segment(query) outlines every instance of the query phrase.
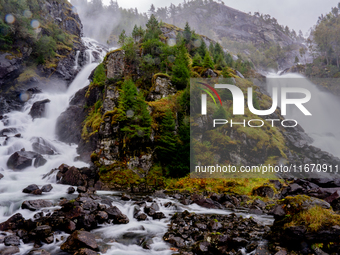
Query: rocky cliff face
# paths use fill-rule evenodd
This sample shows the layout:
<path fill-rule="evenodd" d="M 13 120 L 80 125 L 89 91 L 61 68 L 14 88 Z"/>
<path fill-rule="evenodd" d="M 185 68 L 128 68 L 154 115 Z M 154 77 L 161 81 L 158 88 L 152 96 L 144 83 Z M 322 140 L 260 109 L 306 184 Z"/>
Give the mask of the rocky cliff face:
<path fill-rule="evenodd" d="M 163 119 L 164 109 L 170 109 L 177 100 L 176 96 L 180 93 L 172 83 L 169 75 L 160 73 L 154 74 L 149 85 L 144 88 L 141 82 L 136 90 L 142 91 L 152 120 L 150 135 L 136 140 L 128 138 L 124 135 L 126 128 L 123 121 L 117 120 L 122 94 L 122 85 L 126 77 L 131 77 L 133 72 L 127 68 L 125 51 L 118 49 L 107 54 L 103 62 L 90 76 L 92 82 L 90 86 L 79 91 L 71 102 L 69 109 L 60 116 L 57 127 L 57 132 L 61 141 L 79 144 L 78 150 L 82 160 L 95 163 L 99 170 L 113 173 L 128 169 L 144 178 L 149 172 L 158 160 L 156 150 L 159 137 L 159 126 Z M 279 125 L 274 127 L 269 126 L 259 129 L 228 127 L 223 130 L 223 137 L 227 137 L 225 143 L 219 143 L 223 148 L 213 155 L 219 162 L 229 162 L 233 165 L 257 165 L 264 164 L 278 165 L 291 163 L 299 165 L 312 163 L 319 164 L 330 164 L 335 165 L 340 163 L 339 159 L 315 147 L 310 145 L 312 141 L 300 126 L 286 129 Z M 256 86 L 248 80 L 239 77 L 231 80 L 245 92 L 249 86 L 253 86 L 256 97 L 262 109 L 270 108 L 271 100 L 259 81 Z M 205 137 L 211 144 L 223 138 L 211 129 L 210 137 Z M 264 116 L 263 119 L 284 119 L 278 108 L 275 113 L 269 116 Z M 192 129 L 192 138 L 199 140 L 200 124 Z M 172 29 L 162 28 L 166 38 L 171 39 L 175 36 Z M 176 125 L 174 133 L 178 131 L 178 124 L 176 106 L 173 107 Z M 212 116 L 202 119 L 202 125 L 212 121 Z M 104 77 L 101 82 L 96 77 L 101 72 Z M 127 111 L 126 116 L 134 117 L 134 113 Z M 254 114 L 253 118 L 261 118 Z"/>
<path fill-rule="evenodd" d="M 204 28 L 210 28 L 212 33 L 212 38 L 219 39 L 225 37 L 232 40 L 242 42 L 251 42 L 255 44 L 267 43 L 268 42 L 278 44 L 282 47 L 292 44 L 294 41 L 282 32 L 275 28 L 273 24 L 265 21 L 259 18 L 237 10 L 219 3 L 211 2 L 211 3 L 201 6 L 194 7 L 190 9 L 184 9 L 173 17 L 169 22 L 181 28 L 187 20 L 192 27 L 196 32 L 201 33 L 205 31 Z"/>
<path fill-rule="evenodd" d="M 147 174 L 153 164 L 155 147 L 154 140 L 154 135 L 156 130 L 152 129 L 150 139 L 141 139 L 138 143 L 124 144 L 122 149 L 122 130 L 123 126 L 119 123 L 114 123 L 114 110 L 118 107 L 120 94 L 118 84 L 107 84 L 105 87 L 103 96 L 102 121 L 98 133 L 97 147 L 95 153 L 98 158 L 99 163 L 105 166 L 114 166 L 114 170 L 119 170 L 124 168 L 123 164 L 129 169 L 134 170 L 139 169 L 145 174 Z M 104 63 L 107 71 L 107 78 L 116 80 L 120 79 L 124 73 L 125 67 L 125 52 L 121 50 L 117 50 L 107 55 L 107 59 Z M 154 79 L 153 85 L 146 98 L 152 101 L 158 100 L 170 95 L 174 95 L 176 91 L 175 87 L 171 83 L 169 77 L 164 76 L 162 77 L 156 76 Z M 155 109 L 149 105 L 148 111 L 152 114 Z M 125 153 L 122 151 L 129 151 Z M 122 162 L 128 162 L 125 164 Z"/>
<path fill-rule="evenodd" d="M 0 51 L 0 89 L 2 94 L 1 101 L 5 101 L 9 107 L 0 109 L 0 114 L 9 111 L 12 105 L 16 105 L 15 109 L 19 108 L 22 103 L 17 97 L 21 91 L 33 86 L 35 87 L 44 86 L 55 79 L 59 85 L 61 79 L 66 85 L 70 84 L 73 79 L 80 69 L 87 61 L 86 47 L 82 41 L 82 25 L 78 15 L 72 5 L 67 1 L 38 0 L 31 12 L 33 16 L 39 14 L 39 23 L 40 27 L 35 29 L 36 39 L 28 40 L 24 40 L 14 34 L 11 49 L 4 51 Z M 36 41 L 43 36 L 51 36 L 55 32 L 50 28 L 55 26 L 72 39 L 72 47 L 67 46 L 57 43 L 56 47 L 55 56 L 52 60 L 43 64 L 35 64 L 36 60 L 34 59 L 32 54 L 36 48 Z M 78 68 L 74 68 L 75 61 L 78 55 Z M 21 24 L 17 25 L 14 20 L 13 26 L 19 26 L 15 29 L 20 29 Z"/>
<path fill-rule="evenodd" d="M 294 64 L 294 60 L 295 56 L 299 56 L 299 48 L 303 47 L 301 43 L 285 34 L 281 26 L 277 23 L 275 19 L 265 19 L 242 12 L 222 4 L 216 2 L 212 2 L 207 4 L 195 6 L 193 3 L 191 7 L 184 8 L 171 18 L 166 20 L 169 23 L 183 28 L 186 22 L 198 33 L 205 35 L 217 41 L 221 41 L 223 39 L 233 42 L 244 43 L 250 43 L 257 47 L 262 44 L 269 45 L 278 45 L 283 48 L 288 46 L 291 48 L 291 52 L 287 53 L 286 56 L 278 61 L 280 70 L 290 67 Z M 243 53 L 247 55 L 249 53 L 246 49 Z"/>
<path fill-rule="evenodd" d="M 78 152 L 81 156 L 82 160 L 89 162 L 94 161 L 98 168 L 109 169 L 114 171 L 118 170 L 129 169 L 142 176 L 147 175 L 154 163 L 155 153 L 155 135 L 158 131 L 157 123 L 151 126 L 151 137 L 132 139 L 127 139 L 124 135 L 124 124 L 115 121 L 115 116 L 121 95 L 121 82 L 119 82 L 125 74 L 126 69 L 125 64 L 125 52 L 122 50 L 117 50 L 108 53 L 103 63 L 106 71 L 106 81 L 104 87 L 98 87 L 92 82 L 90 86 L 78 91 L 73 99 L 70 103 L 70 107 L 59 117 L 57 125 L 57 134 L 60 140 L 66 142 L 78 143 Z M 151 116 L 158 114 L 159 110 L 156 102 L 168 96 L 174 96 L 177 91 L 175 87 L 170 81 L 170 77 L 164 74 L 156 74 L 153 79 L 153 84 L 148 93 L 145 97 L 150 103 L 147 107 Z M 95 114 L 93 110 L 96 104 L 101 106 L 99 112 L 98 121 L 99 125 L 97 130 L 93 130 L 90 125 L 91 119 L 95 118 Z M 135 113 L 131 112 L 133 118 Z"/>
<path fill-rule="evenodd" d="M 79 91 L 74 98 L 69 109 L 61 115 L 58 122 L 57 132 L 61 141 L 79 143 L 78 151 L 82 160 L 95 162 L 98 168 L 114 171 L 129 169 L 142 176 L 146 176 L 154 164 L 156 155 L 155 150 L 156 146 L 157 126 L 153 124 L 150 137 L 136 142 L 125 140 L 122 124 L 115 121 L 115 116 L 121 95 L 121 86 L 118 82 L 124 74 L 125 66 L 124 62 L 125 52 L 121 50 L 117 50 L 108 54 L 104 62 L 106 73 L 110 78 L 103 87 L 99 87 L 91 85 Z M 213 155 L 221 162 L 227 161 L 234 165 L 250 165 L 269 164 L 273 165 L 290 164 L 302 165 L 307 164 L 328 164 L 335 165 L 340 164 L 340 160 L 330 154 L 310 145 L 312 141 L 300 126 L 286 129 L 276 125 L 276 127 L 253 132 L 249 129 L 226 128 L 223 132 L 229 139 L 229 144 L 221 143 L 223 147 L 219 151 L 224 153 Z M 165 76 L 155 75 L 153 85 L 146 96 L 148 103 L 148 110 L 151 116 L 157 116 L 163 97 L 176 94 L 177 90 L 171 83 L 170 79 Z M 98 119 L 98 129 L 94 131 L 84 122 L 94 117 L 92 109 L 98 102 L 102 102 Z M 270 99 L 260 87 L 255 87 L 257 96 L 262 102 L 270 103 Z M 269 116 L 265 116 L 264 119 L 285 119 L 281 116 L 279 108 L 275 113 Z M 192 130 L 194 139 L 198 137 L 198 131 L 199 127 L 195 126 Z M 87 132 L 93 134 L 84 139 L 84 125 Z M 202 125 L 206 122 L 212 122 L 209 115 L 207 119 L 202 119 Z M 299 174 L 288 174 L 284 177 L 299 177 Z M 239 78 L 243 85 L 238 84 L 243 89 L 246 79 Z M 260 107 L 268 108 L 265 104 Z"/>

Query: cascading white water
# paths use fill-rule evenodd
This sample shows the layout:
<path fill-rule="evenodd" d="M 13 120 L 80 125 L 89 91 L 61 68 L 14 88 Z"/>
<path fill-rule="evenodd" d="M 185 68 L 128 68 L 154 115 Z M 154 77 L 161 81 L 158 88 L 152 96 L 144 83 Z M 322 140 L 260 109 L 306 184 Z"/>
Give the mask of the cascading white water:
<path fill-rule="evenodd" d="M 75 60 L 75 64 L 74 69 L 78 69 L 78 61 L 80 52 L 79 49 L 76 53 Z"/>
<path fill-rule="evenodd" d="M 40 94 L 36 94 L 26 102 L 23 111 L 12 111 L 6 115 L 6 121 L 0 122 L 0 130 L 5 128 L 9 130 L 6 134 L 9 138 L 0 137 L 0 153 L 2 157 L 0 161 L 0 172 L 5 176 L 0 181 L 0 223 L 6 220 L 15 213 L 21 213 L 26 219 L 31 218 L 39 211 L 32 212 L 20 208 L 23 201 L 40 199 L 51 200 L 56 204 L 61 197 L 76 198 L 78 193 L 69 196 L 66 192 L 69 186 L 57 184 L 55 174 L 43 179 L 41 178 L 53 169 L 64 163 L 78 167 L 87 166 L 82 162 L 73 160 L 77 157 L 76 145 L 70 145 L 58 141 L 55 135 L 55 128 L 57 119 L 64 110 L 68 107 L 70 99 L 78 90 L 90 84 L 88 78 L 91 72 L 99 63 L 94 63 L 93 52 L 103 58 L 105 53 L 95 41 L 89 38 L 83 38 L 83 42 L 88 48 L 88 64 L 82 68 L 68 89 L 61 91 L 44 91 Z M 104 225 L 93 231 L 96 235 L 98 243 L 108 247 L 106 255 L 123 254 L 133 255 L 145 254 L 164 255 L 173 253 L 168 244 L 163 241 L 162 237 L 167 230 L 171 215 L 178 210 L 187 210 L 193 212 L 205 214 L 231 214 L 229 210 L 218 210 L 202 208 L 196 204 L 185 206 L 174 199 L 168 199 L 154 198 L 167 218 L 160 220 L 154 220 L 148 216 L 148 221 L 138 222 L 133 216 L 134 205 L 132 201 L 125 202 L 117 198 L 112 203 L 128 216 L 130 223 L 122 225 Z M 11 154 L 23 148 L 27 151 L 32 151 L 32 141 L 43 140 L 52 145 L 58 154 L 52 155 L 43 155 L 47 160 L 46 164 L 37 168 L 32 166 L 19 171 L 10 170 L 7 166 L 7 161 Z M 44 99 L 49 99 L 50 103 L 46 104 L 46 117 L 34 119 L 28 114 L 34 102 Z M 38 196 L 22 193 L 23 189 L 32 183 L 41 186 L 50 183 L 53 187 L 52 191 Z M 61 242 L 55 241 L 62 236 L 67 237 L 66 233 L 56 234 L 53 244 L 44 244 L 41 248 L 47 250 L 52 254 L 59 254 Z M 135 244 L 133 239 L 147 237 L 152 239 L 151 249 L 147 250 Z M 240 213 L 245 217 L 252 216 L 267 224 L 272 224 L 273 218 Z M 24 244 L 20 241 L 20 254 L 25 254 L 32 249 L 33 244 Z M 98 196 L 108 196 L 119 195 L 119 192 L 97 191 Z M 165 209 L 164 204 L 169 201 L 177 205 Z M 40 211 L 52 210 L 60 207 L 54 206 L 50 208 L 45 208 Z M 14 137 L 20 132 L 21 137 Z M 21 98 L 28 98 L 24 94 Z M 4 245 L 0 244 L 0 251 Z M 79 64 L 77 60 L 75 66 Z"/>
<path fill-rule="evenodd" d="M 323 90 L 317 85 L 314 84 L 300 74 L 286 74 L 281 76 L 274 74 L 267 75 L 267 90 L 271 95 L 272 91 L 272 87 L 298 87 L 308 89 L 311 94 L 311 100 L 304 105 L 313 116 L 305 116 L 296 106 L 288 105 L 287 108 L 287 112 L 286 119 L 296 119 L 306 132 L 314 141 L 312 144 L 317 147 L 332 154 L 337 157 L 340 157 L 340 129 L 339 131 L 340 121 L 337 114 L 340 108 L 340 98 L 327 91 Z M 300 98 L 296 95 L 292 94 L 292 98 Z"/>
<path fill-rule="evenodd" d="M 1 157 L 0 164 L 0 171 L 4 176 L 0 182 L 0 222 L 7 220 L 9 216 L 19 212 L 26 218 L 31 218 L 36 212 L 20 209 L 22 202 L 26 200 L 45 199 L 56 201 L 60 199 L 60 197 L 65 196 L 68 186 L 55 184 L 56 180 L 55 175 L 45 179 L 41 179 L 46 173 L 64 163 L 78 167 L 82 167 L 87 165 L 86 163 L 74 160 L 78 155 L 76 151 L 76 145 L 70 145 L 58 141 L 55 135 L 55 128 L 57 119 L 62 112 L 68 107 L 70 98 L 75 94 L 75 92 L 89 84 L 88 78 L 90 73 L 99 63 L 93 63 L 93 57 L 77 76 L 70 86 L 62 91 L 52 91 L 36 94 L 25 103 L 23 111 L 13 111 L 5 115 L 4 120 L 0 122 L 0 130 L 6 129 L 10 131 L 6 132 L 7 137 L 0 137 L 0 153 Z M 56 149 L 57 155 L 43 155 L 47 161 L 46 165 L 36 168 L 32 166 L 19 171 L 14 171 L 7 168 L 7 161 L 11 154 L 24 148 L 27 151 L 33 151 L 32 142 L 41 139 L 52 145 Z M 44 185 L 52 182 L 53 190 L 38 197 L 22 193 L 22 190 L 30 184 Z M 46 104 L 46 117 L 34 119 L 28 114 L 34 102 L 40 101 L 44 99 L 49 99 L 50 103 Z M 23 244 L 20 248 L 21 254 L 25 253 L 27 249 L 33 248 Z M 92 57 L 92 51 L 97 51 L 97 48 L 93 47 L 87 50 Z M 83 38 L 84 43 L 90 40 L 87 38 Z M 26 99 L 28 95 L 22 95 L 21 98 Z M 104 57 L 104 50 L 99 56 Z M 21 137 L 15 137 L 16 134 L 21 134 Z"/>
<path fill-rule="evenodd" d="M 46 92 L 35 95 L 25 103 L 24 111 L 14 111 L 7 114 L 4 122 L 0 122 L 0 130 L 7 129 L 12 131 L 6 133 L 9 138 L 1 137 L 0 155 L 3 155 L 0 164 L 4 177 L 1 181 L 0 192 L 0 222 L 5 220 L 19 208 L 24 200 L 32 199 L 36 199 L 36 197 L 24 195 L 22 191 L 25 187 L 31 184 L 43 185 L 49 183 L 55 183 L 55 178 L 51 178 L 46 180 L 42 180 L 42 176 L 52 169 L 63 163 L 80 167 L 87 165 L 82 162 L 75 162 L 74 160 L 77 155 L 76 150 L 76 145 L 69 145 L 64 143 L 58 142 L 55 136 L 55 131 L 56 121 L 59 116 L 68 106 L 70 98 L 75 92 L 89 84 L 88 78 L 89 74 L 98 64 L 90 61 L 77 76 L 68 89 L 64 91 Z M 7 161 L 11 154 L 23 148 L 27 151 L 33 151 L 32 145 L 32 141 L 38 138 L 44 140 L 48 143 L 54 146 L 58 154 L 56 155 L 44 155 L 48 162 L 43 166 L 36 168 L 32 166 L 20 171 L 13 171 L 7 168 Z M 46 118 L 40 118 L 34 119 L 28 114 L 34 102 L 40 101 L 44 99 L 49 99 L 50 103 L 46 104 Z M 56 199 L 60 197 L 61 193 L 65 194 L 67 187 L 62 185 L 54 185 L 53 190 L 42 197 L 45 199 Z M 22 214 L 29 217 L 32 214 L 23 209 Z M 22 137 L 15 137 L 19 132 Z M 87 50 L 92 55 L 91 48 Z M 85 37 L 83 41 L 89 41 Z"/>

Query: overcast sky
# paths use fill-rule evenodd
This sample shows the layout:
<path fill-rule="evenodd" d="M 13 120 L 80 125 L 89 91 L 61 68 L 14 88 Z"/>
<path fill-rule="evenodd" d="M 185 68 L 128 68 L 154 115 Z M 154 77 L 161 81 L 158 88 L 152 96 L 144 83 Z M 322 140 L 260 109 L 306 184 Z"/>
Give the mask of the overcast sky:
<path fill-rule="evenodd" d="M 301 29 L 304 34 L 315 24 L 320 14 L 325 14 L 331 11 L 331 7 L 335 7 L 340 0 L 235 0 L 223 0 L 226 5 L 247 13 L 252 11 L 252 14 L 257 11 L 264 14 L 268 14 L 274 17 L 278 20 L 279 24 L 286 25 L 296 30 L 297 33 Z M 141 12 L 147 12 L 153 2 L 156 7 L 163 7 L 168 6 L 172 3 L 176 5 L 184 0 L 118 0 L 119 7 L 130 8 L 136 8 Z M 109 0 L 102 0 L 108 4 Z"/>

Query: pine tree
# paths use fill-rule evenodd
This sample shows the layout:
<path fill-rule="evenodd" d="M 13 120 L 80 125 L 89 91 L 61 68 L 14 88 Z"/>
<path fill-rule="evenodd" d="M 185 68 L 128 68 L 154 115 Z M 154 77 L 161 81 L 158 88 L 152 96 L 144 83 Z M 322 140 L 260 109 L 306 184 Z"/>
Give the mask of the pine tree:
<path fill-rule="evenodd" d="M 151 124 L 152 120 L 146 104 L 142 97 L 138 95 L 137 89 L 135 85 L 132 80 L 125 80 L 122 87 L 119 99 L 118 110 L 118 116 L 117 121 L 121 121 L 123 127 L 120 129 L 125 133 L 125 137 L 130 139 L 137 138 L 146 138 L 150 136 L 151 132 Z M 128 111 L 132 112 L 133 116 L 127 116 Z"/>
<path fill-rule="evenodd" d="M 125 80 L 122 86 L 122 92 L 119 98 L 119 104 L 123 111 L 125 112 L 129 110 L 135 111 L 133 110 L 135 110 L 137 99 L 136 101 L 137 95 L 137 89 L 135 85 L 132 81 L 133 80 Z"/>
<path fill-rule="evenodd" d="M 183 36 L 183 37 L 186 44 L 188 44 L 190 42 L 191 38 L 191 33 L 192 35 L 191 29 L 188 22 L 187 21 L 184 29 Z"/>
<path fill-rule="evenodd" d="M 143 38 L 145 34 L 145 30 L 140 26 L 138 29 L 138 35 L 140 39 Z"/>
<path fill-rule="evenodd" d="M 197 52 L 193 58 L 193 61 L 192 66 L 201 66 L 202 64 L 202 59 L 199 53 Z"/>
<path fill-rule="evenodd" d="M 206 68 L 214 69 L 214 64 L 212 60 L 208 51 L 206 51 L 203 62 L 203 67 Z"/>
<path fill-rule="evenodd" d="M 297 64 L 299 63 L 299 59 L 297 55 L 295 58 L 295 59 L 294 63 Z"/>
<path fill-rule="evenodd" d="M 138 29 L 137 25 L 135 25 L 132 32 L 132 37 L 133 37 L 136 42 L 138 37 L 139 37 L 138 30 Z"/>
<path fill-rule="evenodd" d="M 178 131 L 178 136 L 180 141 L 177 144 L 176 152 L 175 157 L 172 162 L 176 162 L 175 164 L 171 164 L 169 167 L 170 176 L 178 178 L 179 177 L 183 177 L 190 173 L 190 166 L 193 168 L 195 164 L 195 159 L 194 154 L 190 149 L 190 145 L 192 142 L 192 137 L 190 134 L 190 124 L 186 123 L 183 123 L 179 126 Z"/>
<path fill-rule="evenodd" d="M 225 60 L 223 56 L 224 55 L 218 55 L 216 58 L 216 68 L 217 70 L 221 70 L 227 65 Z"/>
<path fill-rule="evenodd" d="M 108 7 L 109 11 L 113 12 L 117 12 L 119 9 L 119 7 L 117 1 L 110 0 L 110 3 Z"/>
<path fill-rule="evenodd" d="M 199 53 L 202 58 L 204 58 L 207 50 L 207 48 L 206 44 L 203 39 L 201 40 L 201 44 L 200 46 L 197 50 L 198 54 Z"/>
<path fill-rule="evenodd" d="M 225 56 L 225 61 L 227 65 L 231 67 L 232 66 L 234 61 L 230 53 L 226 53 Z"/>
<path fill-rule="evenodd" d="M 122 46 L 125 42 L 126 36 L 127 38 L 125 30 L 123 29 L 119 37 L 119 39 L 118 44 Z"/>
<path fill-rule="evenodd" d="M 171 3 L 169 9 L 170 18 L 173 18 L 176 14 L 176 6 L 175 5 Z"/>
<path fill-rule="evenodd" d="M 224 53 L 222 48 L 220 44 L 218 43 L 216 43 L 214 49 L 213 58 L 214 56 L 215 64 L 216 62 L 218 57 L 221 56 L 223 57 Z"/>
<path fill-rule="evenodd" d="M 172 111 L 169 109 L 167 109 L 161 123 L 160 128 L 160 137 L 158 141 L 157 142 L 156 150 L 157 156 L 159 161 L 166 166 L 173 164 L 174 164 L 173 159 L 175 158 L 176 154 L 176 147 L 178 139 L 174 134 L 175 128 L 175 123 Z"/>
<path fill-rule="evenodd" d="M 147 29 L 146 30 L 145 38 L 146 40 L 153 39 L 159 39 L 159 35 L 162 33 L 160 29 L 159 23 L 154 15 L 152 14 L 146 25 Z"/>
<path fill-rule="evenodd" d="M 189 65 L 187 57 L 188 52 L 187 51 L 183 43 L 179 46 L 178 53 L 175 60 L 172 70 L 173 71 L 172 80 L 173 84 L 176 85 L 177 89 L 181 90 L 185 88 L 188 84 L 190 79 L 190 73 L 188 65 Z"/>
<path fill-rule="evenodd" d="M 155 15 L 156 11 L 155 13 L 155 6 L 152 4 L 148 12 L 151 18 L 152 15 Z"/>
<path fill-rule="evenodd" d="M 214 45 L 211 41 L 209 45 L 209 50 L 210 54 L 214 54 Z"/>

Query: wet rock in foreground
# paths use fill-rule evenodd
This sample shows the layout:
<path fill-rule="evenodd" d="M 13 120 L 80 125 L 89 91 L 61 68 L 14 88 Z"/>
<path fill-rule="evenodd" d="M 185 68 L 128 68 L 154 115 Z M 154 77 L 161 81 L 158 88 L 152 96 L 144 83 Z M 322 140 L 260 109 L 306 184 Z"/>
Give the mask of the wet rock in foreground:
<path fill-rule="evenodd" d="M 67 239 L 63 245 L 62 243 L 61 249 L 64 251 L 70 252 L 74 252 L 82 248 L 87 248 L 93 250 L 98 250 L 98 245 L 95 239 L 95 236 L 89 232 L 85 231 L 80 231 L 76 230 L 78 231 L 73 232 Z"/>
<path fill-rule="evenodd" d="M 260 246 L 263 236 L 270 231 L 269 227 L 264 225 L 252 218 L 244 218 L 235 214 L 225 215 L 199 215 L 185 211 L 182 213 L 177 213 L 171 218 L 171 222 L 169 230 L 163 237 L 163 239 L 179 250 L 183 254 L 202 254 L 206 255 L 227 254 L 233 254 L 241 248 L 248 247 L 247 252 L 248 253 L 255 251 Z"/>
<path fill-rule="evenodd" d="M 7 162 L 8 169 L 9 168 L 13 170 L 21 170 L 28 167 L 32 165 L 33 159 L 34 161 L 34 167 L 39 167 L 44 165 L 47 161 L 39 154 L 35 152 L 21 150 L 16 152 L 11 155 Z"/>
<path fill-rule="evenodd" d="M 54 204 L 51 201 L 39 199 L 37 200 L 32 200 L 24 201 L 22 205 L 22 209 L 28 209 L 32 211 L 35 211 L 42 208 L 46 207 L 50 207 Z"/>

